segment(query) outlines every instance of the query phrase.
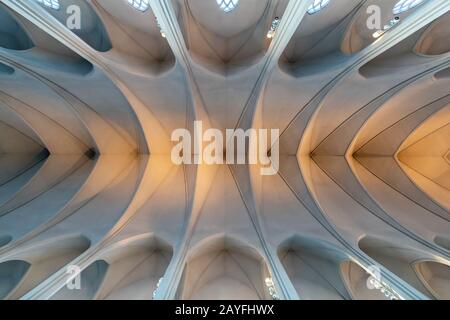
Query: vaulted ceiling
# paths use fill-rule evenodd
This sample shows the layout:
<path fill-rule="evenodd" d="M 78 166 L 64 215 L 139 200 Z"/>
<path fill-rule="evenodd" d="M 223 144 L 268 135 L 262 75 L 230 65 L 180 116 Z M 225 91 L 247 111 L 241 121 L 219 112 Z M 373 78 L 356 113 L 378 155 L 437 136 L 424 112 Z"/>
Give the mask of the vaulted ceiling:
<path fill-rule="evenodd" d="M 271 299 L 275 294 L 282 299 L 450 299 L 450 1 L 430 0 L 397 15 L 400 21 L 378 38 L 366 25 L 372 6 L 380 8 L 381 26 L 394 20 L 393 8 L 399 0 L 332 0 L 315 14 L 307 13 L 313 0 L 240 0 L 230 12 L 223 11 L 215 0 L 137 0 L 146 10 L 138 11 L 126 0 L 58 0 L 58 10 L 34 0 L 0 0 L 0 299 L 181 299 L 226 298 Z M 179 128 L 192 129 L 194 121 L 203 121 L 205 127 L 223 129 L 280 129 L 280 167 L 277 175 L 261 177 L 258 165 L 175 165 L 171 160 L 171 132 Z M 79 290 L 69 290 L 66 285 L 70 265 L 78 265 L 87 284 Z M 373 266 L 381 269 L 383 292 L 365 285 Z M 81 11 L 81 28 L 72 30 L 66 26 L 74 5 Z M 272 39 L 266 36 L 276 16 L 281 21 Z"/>

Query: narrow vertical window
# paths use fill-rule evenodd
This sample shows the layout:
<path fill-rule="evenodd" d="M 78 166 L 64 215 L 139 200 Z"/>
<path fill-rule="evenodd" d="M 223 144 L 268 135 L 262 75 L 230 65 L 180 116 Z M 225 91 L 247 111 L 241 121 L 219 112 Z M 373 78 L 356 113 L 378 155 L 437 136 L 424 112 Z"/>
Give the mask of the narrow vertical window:
<path fill-rule="evenodd" d="M 57 10 L 60 8 L 59 0 L 38 0 L 36 1 L 42 4 L 47 7 Z"/>
<path fill-rule="evenodd" d="M 149 4 L 149 0 L 127 0 L 130 5 L 137 10 L 141 12 L 144 12 L 148 10 L 150 6 Z"/>
<path fill-rule="evenodd" d="M 314 1 L 309 7 L 307 12 L 311 15 L 312 14 L 314 14 L 320 11 L 325 7 L 328 5 L 331 0 L 314 0 Z"/>
<path fill-rule="evenodd" d="M 239 2 L 239 0 L 216 0 L 218 5 L 219 5 L 220 9 L 227 13 L 230 12 L 236 8 Z"/>
<path fill-rule="evenodd" d="M 394 6 L 393 10 L 393 14 L 397 15 L 407 11 L 423 3 L 426 0 L 401 0 Z"/>

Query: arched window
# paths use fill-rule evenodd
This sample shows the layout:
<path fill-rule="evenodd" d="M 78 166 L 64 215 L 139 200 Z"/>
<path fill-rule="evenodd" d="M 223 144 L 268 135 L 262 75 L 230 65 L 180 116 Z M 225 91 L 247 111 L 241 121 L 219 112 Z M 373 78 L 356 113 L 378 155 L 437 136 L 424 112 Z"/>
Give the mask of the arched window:
<path fill-rule="evenodd" d="M 393 10 L 393 14 L 397 15 L 407 11 L 423 3 L 426 0 L 401 0 L 394 6 Z"/>
<path fill-rule="evenodd" d="M 320 11 L 325 7 L 328 5 L 331 0 L 314 0 L 314 1 L 309 7 L 307 12 L 311 15 L 312 14 L 314 14 Z"/>
<path fill-rule="evenodd" d="M 150 5 L 149 4 L 149 0 L 127 0 L 130 5 L 134 8 L 139 11 L 144 12 L 148 10 Z"/>
<path fill-rule="evenodd" d="M 60 8 L 59 0 L 38 0 L 36 1 L 42 4 L 47 7 L 57 10 Z"/>
<path fill-rule="evenodd" d="M 239 2 L 239 0 L 216 0 L 218 5 L 219 5 L 220 9 L 227 13 L 230 12 L 236 8 Z"/>

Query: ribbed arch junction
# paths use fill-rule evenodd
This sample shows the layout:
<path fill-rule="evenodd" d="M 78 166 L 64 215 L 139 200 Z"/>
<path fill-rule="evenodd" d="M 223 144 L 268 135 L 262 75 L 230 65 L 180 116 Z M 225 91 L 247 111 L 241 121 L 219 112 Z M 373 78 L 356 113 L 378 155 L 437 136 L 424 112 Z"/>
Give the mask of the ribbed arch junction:
<path fill-rule="evenodd" d="M 238 240 L 228 237 L 220 237 L 206 242 L 201 247 L 196 250 L 194 255 L 190 257 L 183 272 L 183 276 L 178 293 L 178 298 L 186 300 L 219 299 L 219 300 L 228 299 L 264 300 L 268 298 L 268 292 L 263 280 L 269 276 L 266 265 L 255 249 Z"/>

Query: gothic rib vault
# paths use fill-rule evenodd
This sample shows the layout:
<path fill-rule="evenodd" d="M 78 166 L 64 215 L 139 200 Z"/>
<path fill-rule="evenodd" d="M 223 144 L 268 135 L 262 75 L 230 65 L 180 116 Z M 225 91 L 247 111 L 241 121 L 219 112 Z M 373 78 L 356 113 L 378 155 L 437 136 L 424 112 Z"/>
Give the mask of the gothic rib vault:
<path fill-rule="evenodd" d="M 32 0 L 0 0 L 0 299 L 271 299 L 275 293 L 280 299 L 386 299 L 382 290 L 401 299 L 450 299 L 450 1 L 430 0 L 400 14 L 400 23 L 376 40 L 366 25 L 368 6 L 380 5 L 384 25 L 393 19 L 392 9 L 399 0 L 332 0 L 319 12 L 307 13 L 312 0 L 239 0 L 227 12 L 214 0 L 149 0 L 149 9 L 138 11 L 125 0 L 59 0 L 58 10 Z M 258 165 L 174 165 L 170 159 L 172 130 L 191 127 L 196 119 L 211 128 L 257 128 L 280 129 L 280 170 L 275 176 L 261 176 Z M 66 25 L 67 8 L 73 4 L 81 9 L 81 29 L 70 30 Z M 81 290 L 71 290 L 66 286 L 68 265 L 81 268 Z M 369 273 L 373 268 L 381 270 L 381 289 L 367 287 Z M 273 40 L 265 37 L 275 16 L 282 18 Z"/>

